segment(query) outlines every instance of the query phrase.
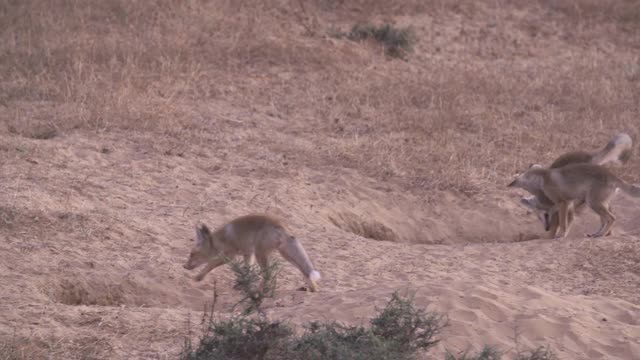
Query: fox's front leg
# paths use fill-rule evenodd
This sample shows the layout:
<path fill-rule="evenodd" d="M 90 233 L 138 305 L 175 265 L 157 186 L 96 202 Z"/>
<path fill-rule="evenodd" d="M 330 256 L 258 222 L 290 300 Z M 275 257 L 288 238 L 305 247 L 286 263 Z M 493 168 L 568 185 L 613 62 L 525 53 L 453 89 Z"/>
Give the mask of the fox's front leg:
<path fill-rule="evenodd" d="M 555 239 L 556 234 L 558 230 L 559 224 L 559 213 L 560 212 L 556 211 L 550 214 L 548 212 L 546 221 L 550 222 L 549 223 L 549 229 L 548 233 L 549 235 L 549 239 Z"/>
<path fill-rule="evenodd" d="M 574 219 L 574 206 L 572 201 L 568 202 L 567 201 L 566 215 L 565 220 L 566 218 L 566 224 L 565 237 L 567 237 L 572 227 Z"/>
<path fill-rule="evenodd" d="M 208 273 L 217 267 L 222 265 L 226 263 L 228 260 L 224 257 L 219 257 L 210 261 L 193 280 L 200 282 L 206 275 Z"/>
<path fill-rule="evenodd" d="M 567 217 L 568 209 L 568 202 L 564 201 L 563 201 L 558 204 L 559 218 L 559 228 L 561 229 L 560 233 L 557 233 L 555 237 L 556 239 L 564 237 L 568 236 L 567 235 L 568 221 Z"/>

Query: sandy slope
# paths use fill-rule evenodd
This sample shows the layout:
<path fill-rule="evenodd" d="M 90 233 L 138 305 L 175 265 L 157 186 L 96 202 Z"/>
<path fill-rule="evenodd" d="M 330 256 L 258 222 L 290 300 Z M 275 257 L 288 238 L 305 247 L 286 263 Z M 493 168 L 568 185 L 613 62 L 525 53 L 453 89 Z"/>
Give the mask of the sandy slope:
<path fill-rule="evenodd" d="M 81 357 L 114 358 L 172 358 L 179 350 L 189 322 L 197 325 L 206 302 L 211 300 L 214 279 L 218 280 L 221 312 L 228 311 L 236 296 L 230 288 L 230 271 L 224 267 L 214 271 L 201 283 L 195 283 L 181 266 L 188 251 L 195 221 L 201 220 L 213 226 L 248 211 L 262 211 L 282 216 L 302 241 L 323 277 L 319 294 L 294 291 L 303 281 L 290 265 L 284 267 L 277 299 L 267 308 L 270 315 L 301 324 L 314 318 L 363 324 L 397 289 L 415 291 L 417 305 L 449 314 L 451 322 L 434 354 L 493 344 L 510 351 L 516 346 L 528 347 L 549 344 L 562 359 L 635 359 L 640 353 L 640 278 L 637 204 L 621 195 L 613 203 L 619 218 L 615 236 L 593 240 L 580 236 L 597 221 L 590 215 L 582 216 L 572 238 L 564 240 L 530 240 L 541 234 L 536 220 L 517 205 L 518 192 L 487 194 L 469 199 L 447 194 L 415 194 L 340 168 L 273 167 L 260 156 L 248 157 L 252 150 L 222 152 L 223 145 L 182 144 L 177 150 L 171 141 L 133 134 L 76 132 L 45 141 L 2 135 L 0 276 L 0 332 L 6 338 L 40 340 L 55 358 Z M 378 241 L 352 233 L 366 231 L 368 236 L 386 239 Z"/>

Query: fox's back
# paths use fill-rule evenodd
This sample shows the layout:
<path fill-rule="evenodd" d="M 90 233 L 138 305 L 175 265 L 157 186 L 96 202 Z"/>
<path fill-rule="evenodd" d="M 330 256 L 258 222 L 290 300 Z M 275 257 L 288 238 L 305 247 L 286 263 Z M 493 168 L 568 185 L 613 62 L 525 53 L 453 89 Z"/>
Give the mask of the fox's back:
<path fill-rule="evenodd" d="M 552 170 L 561 173 L 564 178 L 574 182 L 596 181 L 601 182 L 608 182 L 616 180 L 617 178 L 610 170 L 602 166 L 588 163 L 580 163 L 576 164 L 571 164 L 564 167 Z"/>
<path fill-rule="evenodd" d="M 230 222 L 238 231 L 247 232 L 253 232 L 260 231 L 265 229 L 274 228 L 285 228 L 280 221 L 270 216 L 261 214 L 250 214 L 248 215 L 242 216 L 235 219 Z"/>
<path fill-rule="evenodd" d="M 551 176 L 555 178 L 557 185 L 565 192 L 574 194 L 581 193 L 583 194 L 595 188 L 599 189 L 611 187 L 617 185 L 618 178 L 607 169 L 601 166 L 585 163 L 568 165 L 564 167 L 552 170 Z"/>
<path fill-rule="evenodd" d="M 575 164 L 586 163 L 590 163 L 592 159 L 592 154 L 588 152 L 584 151 L 574 151 L 562 155 L 553 162 L 550 167 L 551 169 L 560 168 L 568 165 Z"/>
<path fill-rule="evenodd" d="M 278 220 L 270 216 L 259 214 L 252 214 L 239 217 L 229 222 L 224 228 L 225 234 L 225 238 L 238 247 L 238 249 L 244 252 L 258 248 L 268 248 L 277 247 L 281 238 L 286 232 L 284 225 Z"/>

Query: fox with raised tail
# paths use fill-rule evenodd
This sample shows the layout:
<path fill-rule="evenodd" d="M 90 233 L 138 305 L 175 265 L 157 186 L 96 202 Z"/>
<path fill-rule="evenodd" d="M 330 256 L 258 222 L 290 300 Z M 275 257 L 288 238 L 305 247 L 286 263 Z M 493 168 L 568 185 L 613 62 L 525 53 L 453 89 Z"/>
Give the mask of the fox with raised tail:
<path fill-rule="evenodd" d="M 191 270 L 201 265 L 207 264 L 194 279 L 200 281 L 211 271 L 217 267 L 225 264 L 235 256 L 242 255 L 246 263 L 253 264 L 253 256 L 263 271 L 268 265 L 268 257 L 274 250 L 278 250 L 283 257 L 301 271 L 308 283 L 310 291 L 315 292 L 319 289 L 316 283 L 320 278 L 320 274 L 315 269 L 301 243 L 295 237 L 290 235 L 283 225 L 275 219 L 265 215 L 246 215 L 237 218 L 212 231 L 205 225 L 196 226 L 196 241 L 187 261 L 183 266 L 186 270 Z"/>
<path fill-rule="evenodd" d="M 600 217 L 601 223 L 599 230 L 587 236 L 592 237 L 599 237 L 607 235 L 611 230 L 616 218 L 612 213 L 609 202 L 618 189 L 635 198 L 640 198 L 640 186 L 629 184 L 616 176 L 603 166 L 586 163 L 580 163 L 552 169 L 548 169 L 538 165 L 532 166 L 525 172 L 514 179 L 508 186 L 521 188 L 537 196 L 542 195 L 548 198 L 553 207 L 558 209 L 560 234 L 556 234 L 556 238 L 568 236 L 571 223 L 567 221 L 570 202 L 585 203 Z"/>
<path fill-rule="evenodd" d="M 548 169 L 555 169 L 574 164 L 585 163 L 599 165 L 614 164 L 621 165 L 627 162 L 631 157 L 633 143 L 631 137 L 625 133 L 618 133 L 601 149 L 597 151 L 574 151 L 563 154 L 553 161 Z M 520 201 L 523 205 L 535 212 L 537 216 L 542 223 L 546 231 L 549 231 L 551 238 L 555 237 L 559 226 L 559 217 L 558 208 L 541 192 L 533 195 L 522 197 Z M 567 219 L 569 226 L 573 221 L 575 213 L 580 213 L 585 206 L 585 201 L 579 201 L 568 205 Z"/>

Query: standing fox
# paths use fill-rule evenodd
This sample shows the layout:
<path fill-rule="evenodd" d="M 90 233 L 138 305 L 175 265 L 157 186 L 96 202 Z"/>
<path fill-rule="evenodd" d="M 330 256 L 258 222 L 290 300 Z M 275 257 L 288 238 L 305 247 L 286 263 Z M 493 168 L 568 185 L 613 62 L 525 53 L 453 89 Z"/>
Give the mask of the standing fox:
<path fill-rule="evenodd" d="M 206 265 L 194 280 L 201 281 L 205 275 L 215 268 L 224 264 L 237 255 L 242 255 L 246 264 L 251 264 L 254 255 L 260 267 L 265 270 L 268 265 L 268 257 L 272 251 L 277 249 L 284 258 L 298 268 L 303 274 L 307 280 L 310 290 L 314 293 L 318 288 L 315 282 L 320 279 L 320 275 L 314 268 L 301 243 L 294 237 L 290 235 L 281 223 L 274 219 L 264 215 L 247 215 L 234 219 L 212 232 L 206 225 L 196 226 L 196 243 L 190 253 L 188 260 L 183 267 L 189 271 L 205 263 Z"/>
<path fill-rule="evenodd" d="M 568 211 L 571 202 L 586 203 L 594 212 L 600 216 L 601 226 L 599 230 L 587 236 L 592 237 L 600 237 L 609 233 L 615 221 L 615 216 L 610 212 L 609 201 L 618 189 L 634 197 L 640 198 L 640 186 L 631 185 L 620 179 L 603 166 L 586 163 L 579 163 L 553 169 L 547 169 L 537 165 L 530 168 L 511 182 L 508 186 L 522 188 L 535 195 L 543 194 L 557 208 L 559 215 L 559 226 L 562 232 L 554 238 L 565 237 L 569 234 Z"/>
<path fill-rule="evenodd" d="M 560 168 L 571 164 L 588 163 L 598 165 L 603 165 L 611 163 L 620 165 L 626 163 L 631 156 L 632 141 L 629 135 L 625 133 L 619 133 L 612 138 L 601 150 L 595 152 L 579 151 L 575 151 L 564 154 L 559 157 L 551 164 L 550 169 Z M 523 197 L 520 202 L 525 206 L 535 212 L 538 218 L 544 226 L 545 231 L 549 231 L 551 237 L 555 237 L 559 224 L 559 215 L 557 209 L 549 198 L 545 196 L 541 191 L 530 196 Z M 569 226 L 573 220 L 575 213 L 579 213 L 584 208 L 585 202 L 583 201 L 573 204 L 569 204 L 567 219 Z"/>

